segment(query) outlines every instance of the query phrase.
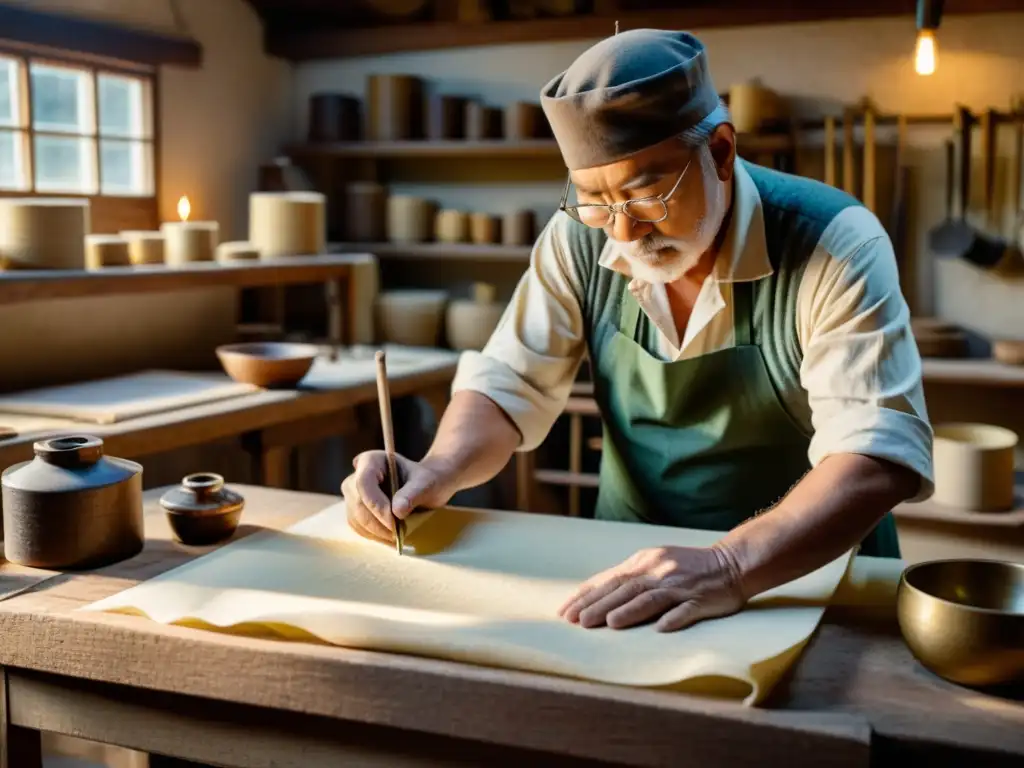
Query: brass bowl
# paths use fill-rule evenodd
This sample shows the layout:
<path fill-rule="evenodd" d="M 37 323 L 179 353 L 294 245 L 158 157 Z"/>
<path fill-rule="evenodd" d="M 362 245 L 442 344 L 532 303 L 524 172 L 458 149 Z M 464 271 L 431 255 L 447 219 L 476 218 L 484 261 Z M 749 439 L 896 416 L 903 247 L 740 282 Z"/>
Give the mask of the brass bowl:
<path fill-rule="evenodd" d="M 897 594 L 897 617 L 902 634 L 913 655 L 928 669 L 946 680 L 971 687 L 1013 685 L 1024 683 L 1024 565 L 992 560 L 955 559 L 926 562 L 907 567 L 901 577 Z"/>
<path fill-rule="evenodd" d="M 266 388 L 295 386 L 306 376 L 321 348 L 311 344 L 279 342 L 253 342 L 222 345 L 216 348 L 216 353 L 224 370 L 233 380 Z"/>

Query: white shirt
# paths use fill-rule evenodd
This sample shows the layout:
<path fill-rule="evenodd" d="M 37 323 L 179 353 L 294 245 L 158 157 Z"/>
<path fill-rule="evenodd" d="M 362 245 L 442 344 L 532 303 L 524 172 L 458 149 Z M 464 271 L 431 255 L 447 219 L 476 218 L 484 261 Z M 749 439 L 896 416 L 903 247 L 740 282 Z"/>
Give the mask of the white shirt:
<path fill-rule="evenodd" d="M 932 435 L 925 404 L 919 353 L 910 327 L 909 310 L 902 295 L 892 244 L 879 220 L 864 207 L 848 207 L 829 223 L 805 269 L 797 297 L 797 335 L 803 354 L 799 377 L 804 392 L 780 392 L 783 403 L 809 401 L 811 422 L 800 425 L 812 436 L 807 457 L 813 467 L 831 453 L 858 453 L 890 460 L 914 470 L 923 480 L 915 500 L 925 500 L 933 492 Z M 563 410 L 586 350 L 583 313 L 576 298 L 580 281 L 569 253 L 568 217 L 560 212 L 551 219 L 534 246 L 530 263 L 492 337 L 482 351 L 462 354 L 452 391 L 473 390 L 489 397 L 508 414 L 523 436 L 519 451 L 535 450 Z M 683 339 L 679 339 L 664 285 L 644 282 L 632 277 L 615 241 L 608 238 L 598 264 L 631 277 L 628 288 L 659 333 L 660 357 L 667 361 L 688 359 L 735 346 L 733 319 L 733 282 L 757 280 L 773 273 L 767 250 L 761 198 L 742 162 L 735 163 L 734 209 L 720 253 L 695 302 Z M 789 409 L 794 413 L 807 412 L 803 406 Z"/>

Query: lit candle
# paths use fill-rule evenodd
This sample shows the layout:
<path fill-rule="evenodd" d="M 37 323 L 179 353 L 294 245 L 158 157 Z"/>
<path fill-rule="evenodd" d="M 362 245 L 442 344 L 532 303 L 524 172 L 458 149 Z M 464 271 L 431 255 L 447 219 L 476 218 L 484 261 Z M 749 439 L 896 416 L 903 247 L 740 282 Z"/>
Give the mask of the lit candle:
<path fill-rule="evenodd" d="M 165 237 L 164 254 L 166 263 L 172 266 L 194 262 L 213 261 L 219 240 L 219 226 L 217 222 L 207 221 L 189 221 L 191 206 L 187 196 L 182 196 L 178 203 L 178 213 L 181 220 L 177 222 L 164 222 L 160 227 Z"/>

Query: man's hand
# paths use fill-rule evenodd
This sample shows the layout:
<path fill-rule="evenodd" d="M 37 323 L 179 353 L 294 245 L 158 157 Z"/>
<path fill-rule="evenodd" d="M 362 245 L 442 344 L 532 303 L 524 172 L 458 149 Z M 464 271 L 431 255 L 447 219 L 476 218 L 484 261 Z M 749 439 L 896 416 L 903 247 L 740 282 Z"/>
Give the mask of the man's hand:
<path fill-rule="evenodd" d="M 665 632 L 679 630 L 701 620 L 736 613 L 745 602 L 736 571 L 727 552 L 718 548 L 664 547 L 640 551 L 620 565 L 596 575 L 582 585 L 559 610 L 559 615 L 586 628 L 604 625 L 615 629 L 628 627 L 657 618 L 656 630 Z"/>
<path fill-rule="evenodd" d="M 385 492 L 388 468 L 385 452 L 377 450 L 360 453 L 353 461 L 354 472 L 343 481 L 341 489 L 346 505 L 347 518 L 350 526 L 366 538 L 389 542 L 394 538 L 392 512 L 398 519 L 405 519 L 418 508 L 432 508 L 445 505 L 454 494 L 454 477 L 429 461 L 415 462 L 399 454 L 395 456 L 399 480 L 399 488 L 394 500 L 390 502 Z"/>

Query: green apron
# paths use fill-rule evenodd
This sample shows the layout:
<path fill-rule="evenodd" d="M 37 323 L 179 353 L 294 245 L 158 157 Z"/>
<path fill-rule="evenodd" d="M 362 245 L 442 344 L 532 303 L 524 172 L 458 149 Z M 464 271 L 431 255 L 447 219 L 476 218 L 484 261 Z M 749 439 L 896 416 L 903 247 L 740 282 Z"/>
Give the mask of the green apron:
<path fill-rule="evenodd" d="M 596 395 L 604 418 L 603 453 L 595 518 L 727 531 L 778 502 L 810 468 L 807 454 L 810 438 L 798 427 L 778 399 L 759 345 L 753 342 L 753 282 L 736 282 L 734 288 L 735 347 L 690 359 L 666 363 L 649 354 L 636 340 L 642 309 L 629 291 L 624 291 L 618 329 L 608 328 L 594 339 L 600 348 L 592 351 Z M 861 554 L 885 557 L 900 557 L 894 520 L 889 513 L 861 544 Z"/>

